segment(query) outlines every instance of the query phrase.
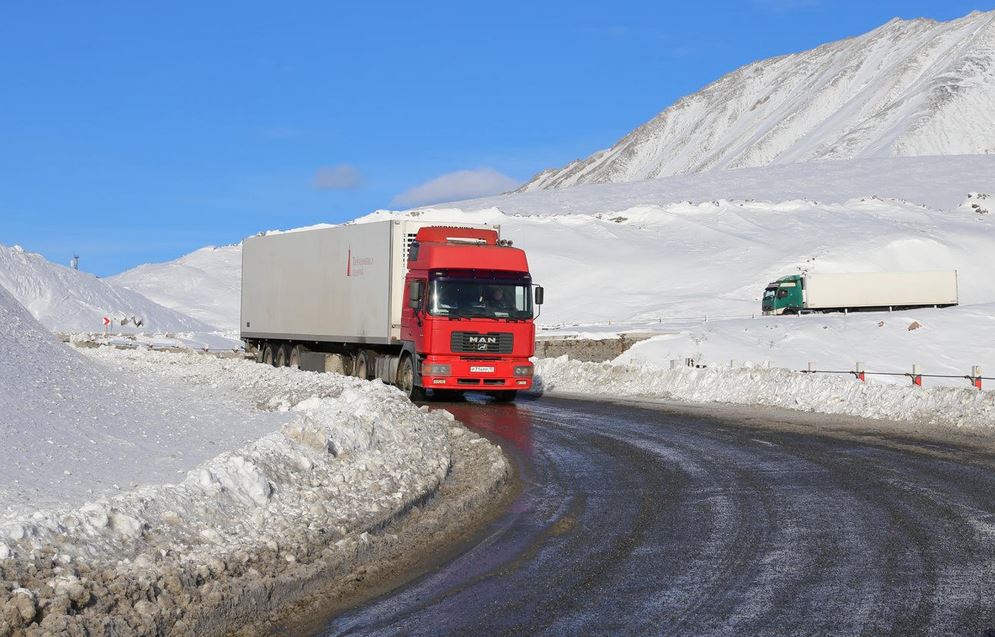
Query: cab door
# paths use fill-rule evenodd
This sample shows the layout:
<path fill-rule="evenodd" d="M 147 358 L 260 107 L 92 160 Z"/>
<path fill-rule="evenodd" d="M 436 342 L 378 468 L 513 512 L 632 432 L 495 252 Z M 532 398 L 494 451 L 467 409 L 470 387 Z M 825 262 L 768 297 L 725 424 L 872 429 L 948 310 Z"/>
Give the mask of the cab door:
<path fill-rule="evenodd" d="M 401 340 L 414 342 L 417 346 L 421 346 L 424 339 L 427 296 L 427 279 L 415 276 L 406 279 L 401 319 Z"/>

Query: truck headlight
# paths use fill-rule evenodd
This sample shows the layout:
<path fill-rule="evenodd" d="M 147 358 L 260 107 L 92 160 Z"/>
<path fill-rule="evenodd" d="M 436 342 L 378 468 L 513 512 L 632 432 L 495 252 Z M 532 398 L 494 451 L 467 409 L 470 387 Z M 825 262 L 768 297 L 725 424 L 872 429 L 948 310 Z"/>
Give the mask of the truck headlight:
<path fill-rule="evenodd" d="M 429 363 L 422 366 L 422 374 L 429 376 L 451 376 L 451 366 L 448 364 Z"/>
<path fill-rule="evenodd" d="M 533 366 L 529 365 L 523 366 L 514 366 L 514 376 L 525 377 L 529 377 L 533 376 Z"/>

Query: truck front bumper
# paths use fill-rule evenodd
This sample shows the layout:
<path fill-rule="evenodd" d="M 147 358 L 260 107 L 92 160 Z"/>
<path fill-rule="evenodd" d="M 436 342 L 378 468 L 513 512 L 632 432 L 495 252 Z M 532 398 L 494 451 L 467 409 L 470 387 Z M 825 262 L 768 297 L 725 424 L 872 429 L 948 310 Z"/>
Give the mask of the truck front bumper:
<path fill-rule="evenodd" d="M 533 386 L 533 365 L 528 359 L 485 359 L 469 360 L 456 356 L 428 356 L 421 363 L 421 385 L 425 388 L 460 390 L 492 391 L 527 390 Z M 449 374 L 427 373 L 434 368 L 436 371 L 440 366 L 448 367 Z M 529 370 L 527 374 L 522 373 L 525 367 Z"/>

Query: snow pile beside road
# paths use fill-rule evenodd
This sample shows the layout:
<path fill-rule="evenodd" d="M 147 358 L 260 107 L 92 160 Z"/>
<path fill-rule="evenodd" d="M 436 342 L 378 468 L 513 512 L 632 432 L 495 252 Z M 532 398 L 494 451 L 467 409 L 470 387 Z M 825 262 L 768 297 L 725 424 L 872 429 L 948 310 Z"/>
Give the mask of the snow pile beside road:
<path fill-rule="evenodd" d="M 176 385 L 163 385 L 152 375 L 143 376 L 134 370 L 114 370 L 95 362 L 59 342 L 0 285 L 0 499 L 0 519 L 20 511 L 67 503 L 78 504 L 99 494 L 144 483 L 168 481 L 224 450 L 234 449 L 279 427 L 284 419 L 243 404 L 244 399 Z"/>
<path fill-rule="evenodd" d="M 907 421 L 913 425 L 959 427 L 990 431 L 995 427 L 995 392 L 942 387 L 928 388 L 856 382 L 852 377 L 830 377 L 805 374 L 782 369 L 748 368 L 681 368 L 672 370 L 608 363 L 587 363 L 560 358 L 538 360 L 536 372 L 545 391 L 597 395 L 613 398 L 627 397 L 686 401 L 702 403 L 714 402 L 767 406 L 870 418 Z"/>
<path fill-rule="evenodd" d="M 0 245 L 0 287 L 6 288 L 35 318 L 49 329 L 58 332 L 95 331 L 102 329 L 102 318 L 106 316 L 116 321 L 113 330 L 131 332 L 178 332 L 215 331 L 212 327 L 189 316 L 164 307 L 133 291 L 98 278 L 93 275 L 48 262 L 42 255 L 27 252 L 18 246 L 10 247 Z M 140 319 L 144 324 L 137 328 L 131 319 Z M 128 325 L 121 326 L 120 319 L 128 319 Z"/>
<path fill-rule="evenodd" d="M 53 507 L 0 517 L 0 634 L 31 622 L 52 633 L 111 625 L 118 632 L 153 632 L 177 625 L 201 634 L 227 632 L 232 624 L 216 625 L 218 614 L 231 618 L 267 602 L 288 568 L 356 562 L 372 540 L 368 535 L 386 527 L 399 515 L 433 495 L 453 467 L 454 445 L 472 442 L 447 413 L 416 409 L 397 389 L 346 377 L 273 368 L 246 361 L 197 355 L 103 349 L 87 351 L 97 366 L 141 384 L 167 401 L 176 387 L 191 387 L 217 397 L 216 418 L 225 422 L 224 410 L 238 401 L 276 415 L 283 421 L 263 437 L 209 459 L 188 471 L 177 484 L 152 484 L 97 497 L 81 506 Z M 481 486 L 491 489 L 505 479 L 509 469 L 499 449 L 476 437 L 474 470 Z M 172 429 L 177 424 L 166 419 L 148 424 L 151 431 Z M 156 450 L 138 448 L 133 453 L 154 462 Z M 209 429 L 215 424 L 206 418 L 195 427 Z"/>

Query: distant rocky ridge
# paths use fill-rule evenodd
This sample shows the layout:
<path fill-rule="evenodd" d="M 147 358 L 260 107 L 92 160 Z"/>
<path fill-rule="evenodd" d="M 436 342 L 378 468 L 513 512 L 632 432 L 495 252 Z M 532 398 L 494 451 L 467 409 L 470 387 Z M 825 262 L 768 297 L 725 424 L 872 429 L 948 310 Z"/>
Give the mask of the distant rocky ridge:
<path fill-rule="evenodd" d="M 752 63 L 728 74 L 699 91 L 680 100 L 609 148 L 561 168 L 542 171 L 518 192 L 563 188 L 580 184 L 629 182 L 705 171 L 813 161 L 879 157 L 975 154 L 995 153 L 995 13 L 976 12 L 951 22 L 895 19 L 866 34 L 820 46 L 812 50 Z"/>

